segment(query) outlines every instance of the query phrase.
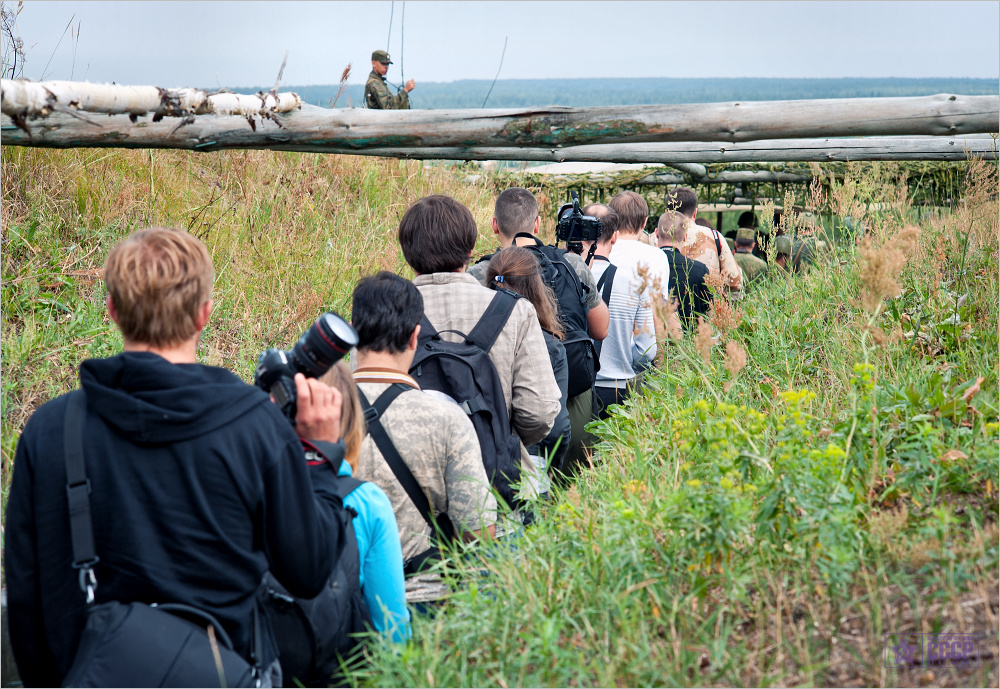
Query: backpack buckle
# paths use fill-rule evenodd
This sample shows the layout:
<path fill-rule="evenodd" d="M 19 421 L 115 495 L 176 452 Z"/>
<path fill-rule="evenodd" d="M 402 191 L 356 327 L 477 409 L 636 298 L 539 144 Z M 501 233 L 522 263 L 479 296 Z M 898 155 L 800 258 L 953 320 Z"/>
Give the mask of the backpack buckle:
<path fill-rule="evenodd" d="M 372 423 L 379 417 L 379 413 L 377 409 L 373 406 L 367 408 L 364 412 L 364 418 L 367 423 Z"/>

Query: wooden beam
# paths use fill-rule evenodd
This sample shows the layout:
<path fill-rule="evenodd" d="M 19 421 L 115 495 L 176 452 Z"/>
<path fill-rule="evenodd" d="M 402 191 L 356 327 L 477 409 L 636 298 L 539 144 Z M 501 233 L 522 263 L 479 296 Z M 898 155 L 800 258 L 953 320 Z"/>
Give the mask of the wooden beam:
<path fill-rule="evenodd" d="M 361 149 L 312 144 L 308 142 L 287 143 L 280 129 L 268 121 L 255 124 L 264 136 L 246 144 L 247 148 L 283 150 L 430 160 L 500 160 L 554 162 L 663 163 L 697 176 L 703 176 L 703 166 L 710 163 L 743 162 L 821 162 L 877 160 L 890 161 L 962 161 L 971 153 L 996 161 L 998 143 L 987 134 L 944 137 L 895 137 L 792 139 L 740 143 L 712 142 L 601 144 L 560 148 L 470 147 L 398 147 Z M 190 146 L 191 140 L 166 141 L 158 134 L 151 140 L 141 135 L 150 128 L 177 128 L 178 121 L 153 123 L 141 120 L 122 132 L 111 127 L 99 129 L 64 113 L 54 113 L 31 124 L 32 133 L 29 137 L 6 116 L 1 117 L 3 144 L 65 148 L 75 146 L 146 148 L 192 148 L 198 151 L 219 150 L 217 142 L 207 141 Z M 116 117 L 87 115 L 99 123 Z M 244 127 L 250 128 L 245 119 L 235 117 Z M 194 124 L 181 127 L 180 133 Z"/>
<path fill-rule="evenodd" d="M 574 108 L 554 106 L 522 109 L 385 111 L 354 109 L 327 109 L 311 106 L 252 122 L 240 116 L 190 114 L 154 120 L 153 115 L 114 115 L 91 115 L 66 103 L 48 103 L 55 112 L 32 119 L 29 114 L 46 110 L 15 101 L 14 82 L 2 80 L 5 144 L 54 147 L 176 148 L 197 150 L 266 149 L 332 152 L 442 148 L 519 148 L 557 150 L 571 145 L 679 142 L 736 142 L 792 138 L 882 135 L 958 135 L 996 131 L 1000 120 L 1000 96 L 969 96 L 941 95 L 911 98 L 845 99 Z"/>
<path fill-rule="evenodd" d="M 324 149 L 324 152 L 431 160 L 498 160 L 548 162 L 662 163 L 689 174 L 703 175 L 703 165 L 713 163 L 727 163 L 887 161 L 963 161 L 971 154 L 996 161 L 998 144 L 990 135 L 978 134 L 959 137 L 872 137 L 853 139 L 796 139 L 750 142 L 735 144 L 724 142 L 601 144 L 554 149 L 481 147 L 407 148 L 374 149 L 369 151 L 351 151 L 343 149 Z"/>

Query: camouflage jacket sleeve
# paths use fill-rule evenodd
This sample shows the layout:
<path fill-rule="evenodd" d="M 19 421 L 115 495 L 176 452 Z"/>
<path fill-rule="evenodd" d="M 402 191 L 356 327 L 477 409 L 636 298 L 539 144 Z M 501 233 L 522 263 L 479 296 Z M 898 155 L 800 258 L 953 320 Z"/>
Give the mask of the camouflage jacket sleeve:
<path fill-rule="evenodd" d="M 380 79 L 370 78 L 366 84 L 365 97 L 367 107 L 371 109 L 409 109 L 409 105 L 408 94 L 402 90 L 396 95 L 392 96 L 387 85 Z"/>

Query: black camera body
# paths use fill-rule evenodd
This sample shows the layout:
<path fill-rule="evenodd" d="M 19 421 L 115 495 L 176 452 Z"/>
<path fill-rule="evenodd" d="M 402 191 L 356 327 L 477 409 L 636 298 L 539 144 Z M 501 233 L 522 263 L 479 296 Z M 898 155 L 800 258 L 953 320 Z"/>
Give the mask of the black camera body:
<path fill-rule="evenodd" d="M 557 216 L 558 220 L 556 231 L 557 241 L 566 241 L 570 250 L 578 254 L 582 252 L 582 241 L 595 241 L 602 236 L 603 227 L 601 221 L 596 217 L 584 215 L 581 210 L 577 192 L 571 192 L 572 202 L 564 204 L 560 208 Z"/>
<path fill-rule="evenodd" d="M 333 312 L 327 312 L 320 317 L 300 338 L 294 347 L 288 351 L 272 348 L 261 353 L 255 373 L 255 385 L 272 395 L 282 413 L 294 425 L 297 409 L 297 391 L 293 376 L 297 373 L 302 373 L 307 377 L 315 378 L 321 376 L 358 344 L 358 335 L 349 323 Z"/>

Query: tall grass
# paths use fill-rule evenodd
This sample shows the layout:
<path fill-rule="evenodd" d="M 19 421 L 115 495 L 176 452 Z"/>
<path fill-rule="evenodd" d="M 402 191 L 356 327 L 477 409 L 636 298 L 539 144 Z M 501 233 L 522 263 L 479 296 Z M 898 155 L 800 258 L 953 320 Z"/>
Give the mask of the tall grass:
<path fill-rule="evenodd" d="M 457 566 L 454 593 L 439 616 L 416 618 L 414 641 L 399 650 L 372 644 L 369 661 L 353 681 L 370 686 L 765 685 L 996 685 L 998 578 L 998 218 L 996 165 L 972 161 L 963 200 L 953 211 L 912 209 L 892 165 L 860 165 L 816 205 L 869 229 L 865 239 L 843 225 L 812 271 L 759 283 L 738 306 L 742 316 L 715 317 L 719 344 L 699 354 L 695 337 L 667 347 L 666 365 L 648 377 L 647 391 L 596 427 L 602 440 L 590 469 L 538 510 L 538 522 L 515 541 L 471 550 Z M 3 235 L 2 434 L 4 498 L 18 433 L 36 405 L 74 386 L 80 360 L 118 352 L 121 339 L 105 314 L 100 268 L 111 244 L 143 225 L 184 226 L 204 239 L 216 265 L 215 312 L 198 353 L 204 362 L 228 366 L 249 380 L 259 350 L 289 344 L 324 309 L 349 314 L 349 293 L 357 277 L 385 268 L 410 276 L 394 239 L 398 219 L 411 201 L 431 193 L 448 193 L 466 204 L 478 220 L 482 252 L 494 245 L 488 223 L 499 180 L 468 185 L 459 174 L 410 162 L 301 154 L 57 151 L 2 149 Z M 883 633 L 982 632 L 984 658 L 978 668 L 921 667 L 899 671 L 883 667 Z"/>
<path fill-rule="evenodd" d="M 110 247 L 133 231 L 149 225 L 179 226 L 201 237 L 212 254 L 216 273 L 214 312 L 198 350 L 203 362 L 227 366 L 249 380 L 261 349 L 271 346 L 288 347 L 323 310 L 333 309 L 349 317 L 351 290 L 358 277 L 385 269 L 411 276 L 394 239 L 400 216 L 411 202 L 430 193 L 450 193 L 471 208 L 480 226 L 488 228 L 494 194 L 487 185 L 457 185 L 442 168 L 426 169 L 419 163 L 304 154 L 242 151 L 199 155 L 180 152 L 104 150 L 46 150 L 4 147 L 2 185 L 2 440 L 4 504 L 17 436 L 30 414 L 41 403 L 75 386 L 78 364 L 87 357 L 107 356 L 121 350 L 120 336 L 106 314 L 101 268 Z M 492 244 L 483 234 L 483 248 Z"/>

